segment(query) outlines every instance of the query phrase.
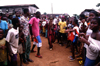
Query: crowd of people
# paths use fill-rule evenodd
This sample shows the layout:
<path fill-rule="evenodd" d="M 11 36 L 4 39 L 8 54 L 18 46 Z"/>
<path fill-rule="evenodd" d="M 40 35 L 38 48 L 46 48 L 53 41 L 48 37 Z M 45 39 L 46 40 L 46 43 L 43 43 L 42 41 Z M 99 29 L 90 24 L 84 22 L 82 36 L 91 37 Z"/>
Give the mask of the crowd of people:
<path fill-rule="evenodd" d="M 79 16 L 79 18 L 76 16 L 72 16 L 72 17 L 64 15 L 56 16 L 41 16 L 41 14 L 38 10 L 34 15 L 34 17 L 31 16 L 28 9 L 24 9 L 22 14 L 18 11 L 16 11 L 15 15 L 9 15 L 9 13 L 4 14 L 0 14 L 0 66 L 17 66 L 17 57 L 19 53 L 20 61 L 20 66 L 23 66 L 22 62 L 26 63 L 24 64 L 29 64 L 29 62 L 34 62 L 34 61 L 30 59 L 30 52 L 36 52 L 34 49 L 37 44 L 37 52 L 36 57 L 41 58 L 42 58 L 41 53 L 40 55 L 40 50 L 42 46 L 42 42 L 40 36 L 41 35 L 47 38 L 48 40 L 48 46 L 49 50 L 52 50 L 56 47 L 53 47 L 53 43 L 56 43 L 62 46 L 66 45 L 66 48 L 70 47 L 70 48 L 72 55 L 73 56 L 69 56 L 69 58 L 71 62 L 75 60 L 76 58 L 79 62 L 79 64 L 83 64 L 85 66 L 100 66 L 100 56 L 99 58 L 100 47 L 99 42 L 100 44 L 100 16 L 98 12 L 94 10 L 90 11 L 88 16 L 83 13 L 82 12 Z M 33 45 L 31 50 L 31 48 L 31 41 L 33 41 Z"/>
<path fill-rule="evenodd" d="M 24 9 L 23 11 L 23 15 L 21 15 L 19 11 L 16 11 L 15 15 L 12 15 L 14 16 L 7 14 L 9 13 L 5 14 L 1 14 L 0 27 L 0 38 L 1 36 L 0 43 L 1 41 L 0 46 L 0 66 L 17 66 L 17 57 L 19 52 L 20 62 L 20 66 L 24 66 L 22 64 L 23 61 L 25 64 L 29 64 L 29 62 L 33 62 L 33 60 L 31 60 L 29 54 L 30 56 L 30 52 L 35 52 L 34 49 L 37 44 L 38 50 L 36 56 L 36 57 L 41 58 L 43 57 L 40 54 L 40 49 L 42 45 L 42 43 L 39 33 L 39 28 L 38 24 L 40 20 L 39 19 L 41 14 L 39 13 L 41 12 L 38 12 L 34 15 L 36 16 L 31 18 L 30 14 L 28 9 Z M 34 42 L 32 50 L 30 50 L 31 46 L 30 36 L 32 35 L 33 36 L 34 34 Z"/>
<path fill-rule="evenodd" d="M 74 61 L 75 59 L 76 58 L 79 62 L 79 64 L 83 64 L 85 66 L 95 66 L 97 63 L 98 65 L 99 66 L 100 59 L 99 55 L 100 49 L 99 41 L 100 43 L 99 33 L 100 35 L 100 13 L 96 12 L 98 11 L 92 10 L 90 11 L 88 16 L 86 15 L 82 12 L 79 16 L 79 18 L 76 16 L 72 16 L 72 17 L 64 15 L 62 15 L 58 17 L 46 16 L 41 17 L 42 21 L 40 21 L 40 31 L 41 35 L 47 38 L 48 39 L 49 49 L 52 50 L 54 49 L 53 44 L 53 43 L 57 43 L 62 46 L 65 45 L 66 45 L 66 48 L 70 47 L 72 55 L 73 56 L 69 56 L 70 61 Z"/>

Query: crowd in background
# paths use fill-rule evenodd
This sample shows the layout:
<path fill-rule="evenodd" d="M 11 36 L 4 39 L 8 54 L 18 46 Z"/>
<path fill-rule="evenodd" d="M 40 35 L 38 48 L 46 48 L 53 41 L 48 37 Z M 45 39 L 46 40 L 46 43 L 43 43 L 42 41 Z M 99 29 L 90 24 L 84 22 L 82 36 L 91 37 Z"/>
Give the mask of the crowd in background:
<path fill-rule="evenodd" d="M 56 47 L 53 47 L 53 43 L 57 43 L 62 46 L 66 45 L 66 48 L 70 47 L 70 48 L 72 55 L 73 56 L 69 56 L 70 62 L 74 61 L 76 58 L 79 62 L 79 64 L 83 64 L 85 66 L 100 66 L 100 56 L 99 58 L 100 52 L 100 16 L 98 12 L 94 10 L 90 11 L 88 16 L 83 13 L 80 14 L 79 17 L 75 16 L 70 17 L 69 15 L 65 15 L 53 16 L 52 15 L 48 16 L 41 16 L 41 13 L 39 12 L 37 12 L 33 15 L 35 16 L 31 16 L 28 9 L 24 9 L 22 14 L 18 11 L 15 12 L 15 15 L 10 15 L 9 13 L 3 14 L 1 12 L 0 17 L 0 66 L 17 66 L 17 57 L 19 53 L 20 61 L 20 66 L 24 66 L 22 64 L 23 61 L 25 64 L 29 64 L 29 62 L 33 62 L 34 61 L 29 58 L 30 52 L 36 52 L 34 49 L 37 44 L 38 49 L 37 47 L 37 51 L 36 57 L 41 58 L 43 57 L 40 54 L 40 49 L 42 46 L 42 42 L 40 36 L 40 35 L 45 37 L 49 40 L 48 41 L 49 50 L 52 50 Z M 33 45 L 31 50 L 31 48 L 31 41 L 33 41 Z"/>
<path fill-rule="evenodd" d="M 84 64 L 84 66 L 93 66 L 97 64 L 100 60 L 99 61 L 100 57 L 99 59 L 100 46 L 98 42 L 100 41 L 99 37 L 98 35 L 98 39 L 96 39 L 97 35 L 100 31 L 100 15 L 97 11 L 93 10 L 90 11 L 88 16 L 86 15 L 82 12 L 79 16 L 79 18 L 76 16 L 72 16 L 72 17 L 64 15 L 57 16 L 53 17 L 51 16 L 47 17 L 49 16 L 44 16 L 41 18 L 42 20 L 40 23 L 40 31 L 41 35 L 47 38 L 48 38 L 49 49 L 52 50 L 54 49 L 52 48 L 54 48 L 52 43 L 57 43 L 62 46 L 65 45 L 66 45 L 66 48 L 70 47 L 72 55 L 73 56 L 69 56 L 70 60 L 68 61 L 74 61 L 76 57 L 76 59 L 79 61 L 79 64 Z M 98 27 L 94 26 L 96 25 L 95 22 L 98 22 Z M 89 42 L 89 44 L 86 43 Z"/>

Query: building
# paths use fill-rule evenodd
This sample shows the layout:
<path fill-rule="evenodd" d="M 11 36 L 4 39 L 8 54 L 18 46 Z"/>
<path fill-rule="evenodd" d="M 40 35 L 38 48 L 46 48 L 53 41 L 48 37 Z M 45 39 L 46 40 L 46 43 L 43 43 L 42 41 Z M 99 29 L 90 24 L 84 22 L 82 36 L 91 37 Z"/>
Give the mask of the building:
<path fill-rule="evenodd" d="M 0 12 L 3 13 L 15 13 L 15 11 L 20 11 L 22 14 L 23 10 L 23 9 L 28 8 L 31 14 L 36 13 L 37 9 L 40 9 L 34 4 L 22 4 L 20 5 L 10 5 L 0 6 Z"/>

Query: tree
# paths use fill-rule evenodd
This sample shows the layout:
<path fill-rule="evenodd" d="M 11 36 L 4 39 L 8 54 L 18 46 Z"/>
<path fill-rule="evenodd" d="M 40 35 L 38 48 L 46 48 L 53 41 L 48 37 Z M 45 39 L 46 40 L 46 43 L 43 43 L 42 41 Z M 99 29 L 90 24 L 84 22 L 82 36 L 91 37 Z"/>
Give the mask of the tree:
<path fill-rule="evenodd" d="M 100 3 L 99 3 L 95 6 L 98 7 L 100 6 Z"/>
<path fill-rule="evenodd" d="M 44 11 L 44 15 L 47 15 L 46 11 L 45 13 Z"/>
<path fill-rule="evenodd" d="M 79 15 L 75 14 L 72 15 L 76 17 L 79 18 Z"/>

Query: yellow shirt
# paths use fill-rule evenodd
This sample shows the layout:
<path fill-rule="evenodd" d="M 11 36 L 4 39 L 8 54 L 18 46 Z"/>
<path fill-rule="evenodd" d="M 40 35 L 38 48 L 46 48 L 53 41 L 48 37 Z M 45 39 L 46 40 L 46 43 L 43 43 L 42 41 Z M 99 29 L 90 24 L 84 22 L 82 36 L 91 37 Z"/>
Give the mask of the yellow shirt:
<path fill-rule="evenodd" d="M 58 24 L 60 27 L 60 31 L 58 32 L 62 33 L 65 33 L 65 29 L 62 28 L 67 27 L 65 20 L 64 22 L 59 22 Z"/>

